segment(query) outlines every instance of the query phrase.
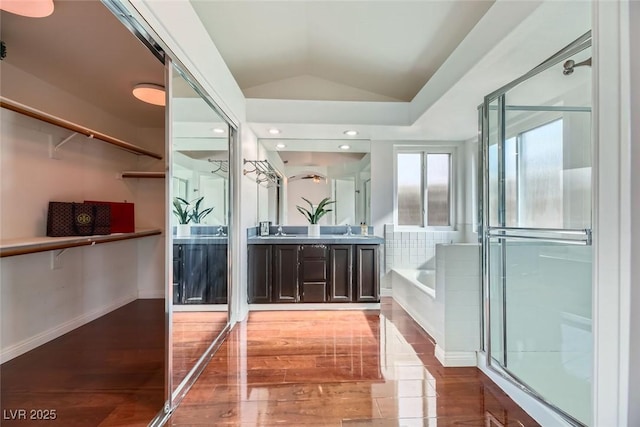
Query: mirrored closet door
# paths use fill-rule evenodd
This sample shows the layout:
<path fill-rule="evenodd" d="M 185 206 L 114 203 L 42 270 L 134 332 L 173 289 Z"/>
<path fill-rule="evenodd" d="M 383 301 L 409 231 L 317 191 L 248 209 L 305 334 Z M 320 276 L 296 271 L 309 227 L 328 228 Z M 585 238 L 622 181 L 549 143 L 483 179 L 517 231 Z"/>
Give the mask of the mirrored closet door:
<path fill-rule="evenodd" d="M 171 273 L 170 290 L 170 329 L 171 379 L 174 405 L 179 401 L 228 327 L 229 204 L 229 154 L 230 128 L 203 95 L 202 91 L 187 74 L 173 63 L 169 66 L 170 168 L 168 191 L 170 204 L 168 226 L 171 231 L 169 246 Z"/>

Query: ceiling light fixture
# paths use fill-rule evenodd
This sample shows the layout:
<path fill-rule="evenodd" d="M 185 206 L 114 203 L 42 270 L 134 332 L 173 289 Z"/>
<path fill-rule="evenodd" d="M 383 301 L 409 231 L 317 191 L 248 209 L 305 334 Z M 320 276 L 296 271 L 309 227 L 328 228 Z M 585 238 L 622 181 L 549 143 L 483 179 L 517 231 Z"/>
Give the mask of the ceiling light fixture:
<path fill-rule="evenodd" d="M 213 128 L 213 132 L 218 134 L 222 134 L 225 133 L 225 130 L 221 128 Z"/>
<path fill-rule="evenodd" d="M 54 10 L 54 5 L 53 0 L 3 0 L 0 3 L 0 9 L 18 15 L 36 18 L 46 17 L 52 14 Z"/>
<path fill-rule="evenodd" d="M 269 133 L 273 135 L 276 135 L 281 133 L 282 132 L 278 129 L 276 128 L 272 128 L 268 130 Z"/>
<path fill-rule="evenodd" d="M 138 99 L 144 102 L 155 105 L 160 106 L 165 106 L 165 90 L 163 86 L 155 84 L 146 83 L 142 83 L 136 85 L 133 90 L 133 95 Z"/>
<path fill-rule="evenodd" d="M 281 149 L 285 148 L 286 146 L 286 145 L 282 143 L 278 143 L 277 145 L 276 143 L 276 148 Z"/>
<path fill-rule="evenodd" d="M 350 146 L 346 144 L 342 144 L 344 145 L 340 145 L 339 148 L 342 150 L 346 150 L 350 149 Z"/>
<path fill-rule="evenodd" d="M 354 136 L 358 135 L 358 131 L 354 130 L 347 130 L 343 132 L 346 135 L 350 136 Z"/>

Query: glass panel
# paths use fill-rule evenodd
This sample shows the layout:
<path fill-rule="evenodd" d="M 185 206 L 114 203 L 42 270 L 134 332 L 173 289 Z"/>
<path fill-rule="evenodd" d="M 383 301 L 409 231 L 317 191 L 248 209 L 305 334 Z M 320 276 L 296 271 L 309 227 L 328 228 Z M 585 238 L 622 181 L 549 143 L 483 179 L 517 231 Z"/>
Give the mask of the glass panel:
<path fill-rule="evenodd" d="M 514 225 L 549 228 L 562 228 L 562 181 L 561 177 L 562 163 L 562 121 L 558 120 L 526 132 L 521 135 L 521 152 L 520 187 L 522 195 L 521 202 L 521 218 Z"/>
<path fill-rule="evenodd" d="M 228 243 L 227 230 L 229 215 L 229 127 L 225 122 L 182 76 L 175 66 L 172 70 L 170 109 L 172 120 L 171 161 L 172 185 L 171 200 L 173 214 L 171 218 L 172 230 L 171 248 L 173 261 L 172 348 L 172 380 L 174 395 L 181 384 L 187 383 L 199 359 L 219 336 L 228 323 L 227 289 Z"/>
<path fill-rule="evenodd" d="M 501 365 L 504 365 L 505 360 L 504 355 L 504 300 L 502 250 L 501 244 L 498 239 L 489 239 L 489 300 L 490 316 L 489 320 L 490 334 L 490 349 L 491 357 Z"/>
<path fill-rule="evenodd" d="M 451 154 L 427 154 L 427 221 L 429 226 L 449 226 L 451 210 L 450 207 L 450 174 Z"/>
<path fill-rule="evenodd" d="M 504 145 L 505 159 L 505 224 L 508 226 L 518 226 L 518 181 L 517 177 L 518 173 L 518 164 L 517 141 L 516 137 L 513 137 L 506 140 Z"/>
<path fill-rule="evenodd" d="M 498 138 L 498 100 L 494 100 L 489 104 L 488 119 L 488 127 L 487 131 L 488 137 L 488 145 L 487 149 L 488 163 L 488 206 L 489 226 L 500 226 L 498 219 Z"/>
<path fill-rule="evenodd" d="M 398 193 L 397 197 L 398 203 L 398 225 L 412 225 L 423 226 L 423 210 L 422 187 L 423 178 L 422 173 L 422 153 L 398 153 L 397 158 L 397 165 Z"/>
<path fill-rule="evenodd" d="M 484 250 L 488 257 L 489 321 L 490 358 L 529 389 L 580 422 L 589 425 L 591 416 L 592 326 L 592 247 L 558 242 L 543 242 L 537 237 L 564 238 L 563 229 L 591 229 L 591 164 L 590 69 L 584 66 L 568 76 L 563 73 L 562 64 L 557 64 L 504 94 L 504 117 L 500 117 L 497 102 L 491 104 L 487 132 L 488 142 L 485 151 L 489 165 L 488 178 L 489 225 L 521 228 L 515 232 L 521 239 L 502 240 L 492 237 Z M 588 49 L 570 58 L 577 63 L 589 58 L 592 52 Z M 528 228 L 550 228 L 554 230 L 537 234 Z M 505 128 L 503 137 L 498 130 L 503 123 Z"/>
<path fill-rule="evenodd" d="M 508 241 L 505 245 L 507 355 L 504 365 L 514 375 L 546 399 L 585 424 L 589 425 L 591 410 L 592 356 L 592 296 L 591 291 L 592 247 L 552 243 Z"/>

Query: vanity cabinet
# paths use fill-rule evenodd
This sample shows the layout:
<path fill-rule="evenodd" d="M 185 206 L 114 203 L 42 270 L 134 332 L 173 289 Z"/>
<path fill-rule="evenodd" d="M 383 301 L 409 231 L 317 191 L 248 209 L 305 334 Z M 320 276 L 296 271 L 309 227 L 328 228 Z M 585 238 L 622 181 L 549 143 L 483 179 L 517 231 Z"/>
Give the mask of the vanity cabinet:
<path fill-rule="evenodd" d="M 330 262 L 332 285 L 330 288 L 329 299 L 330 302 L 352 302 L 353 274 L 353 249 L 352 245 L 332 245 L 330 248 Z"/>
<path fill-rule="evenodd" d="M 300 287 L 299 291 L 300 297 L 300 301 L 320 303 L 327 301 L 327 292 L 329 283 L 328 264 L 328 250 L 327 245 L 321 244 L 315 245 L 300 245 L 301 261 L 299 275 L 300 279 Z"/>
<path fill-rule="evenodd" d="M 227 297 L 227 276 L 226 272 L 227 258 L 227 244 L 173 244 L 173 251 L 174 255 L 173 262 L 174 304 L 215 304 L 226 303 Z"/>
<path fill-rule="evenodd" d="M 377 245 L 358 245 L 355 247 L 356 253 L 355 257 L 356 269 L 356 284 L 355 288 L 356 294 L 354 300 L 358 302 L 375 302 L 379 301 L 379 261 L 378 252 L 379 250 Z"/>
<path fill-rule="evenodd" d="M 267 303 L 271 302 L 272 288 L 272 272 L 273 268 L 272 245 L 251 245 L 248 255 L 248 281 L 251 285 L 249 286 L 248 293 L 249 301 L 256 303 Z"/>
<path fill-rule="evenodd" d="M 274 244 L 250 244 L 248 258 L 248 295 L 250 303 L 281 303 L 368 302 L 379 302 L 379 278 L 378 245 L 336 244 L 290 244 L 286 245 Z"/>
<path fill-rule="evenodd" d="M 299 245 L 273 245 L 274 266 L 273 273 L 273 297 L 272 302 L 297 302 L 300 300 L 298 291 L 299 285 Z"/>

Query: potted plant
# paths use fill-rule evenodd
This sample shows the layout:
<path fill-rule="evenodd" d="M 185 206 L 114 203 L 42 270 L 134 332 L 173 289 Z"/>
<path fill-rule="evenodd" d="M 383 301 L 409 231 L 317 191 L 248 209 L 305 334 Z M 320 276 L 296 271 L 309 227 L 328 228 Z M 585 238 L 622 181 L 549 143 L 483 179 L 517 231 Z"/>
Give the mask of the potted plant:
<path fill-rule="evenodd" d="M 331 201 L 328 197 L 323 199 L 319 202 L 315 208 L 313 204 L 306 198 L 302 197 L 303 200 L 309 204 L 310 208 L 309 210 L 300 206 L 296 206 L 297 210 L 304 215 L 309 222 L 308 235 L 316 237 L 320 235 L 320 227 L 318 222 L 323 216 L 332 211 L 332 209 L 327 209 L 327 206 L 335 202 L 336 201 Z"/>
<path fill-rule="evenodd" d="M 201 222 L 207 215 L 211 213 L 214 208 L 213 207 L 207 208 L 200 212 L 200 205 L 204 198 L 204 196 L 195 200 L 195 203 L 192 208 L 190 216 L 192 223 L 197 224 L 201 224 Z"/>
<path fill-rule="evenodd" d="M 174 213 L 178 220 L 178 223 L 176 231 L 176 237 L 182 237 L 189 236 L 191 228 L 190 224 L 200 224 L 203 219 L 213 210 L 213 207 L 207 208 L 201 211 L 200 210 L 200 206 L 204 198 L 204 196 L 189 202 L 184 199 L 179 197 L 175 197 L 173 203 L 174 209 Z"/>

